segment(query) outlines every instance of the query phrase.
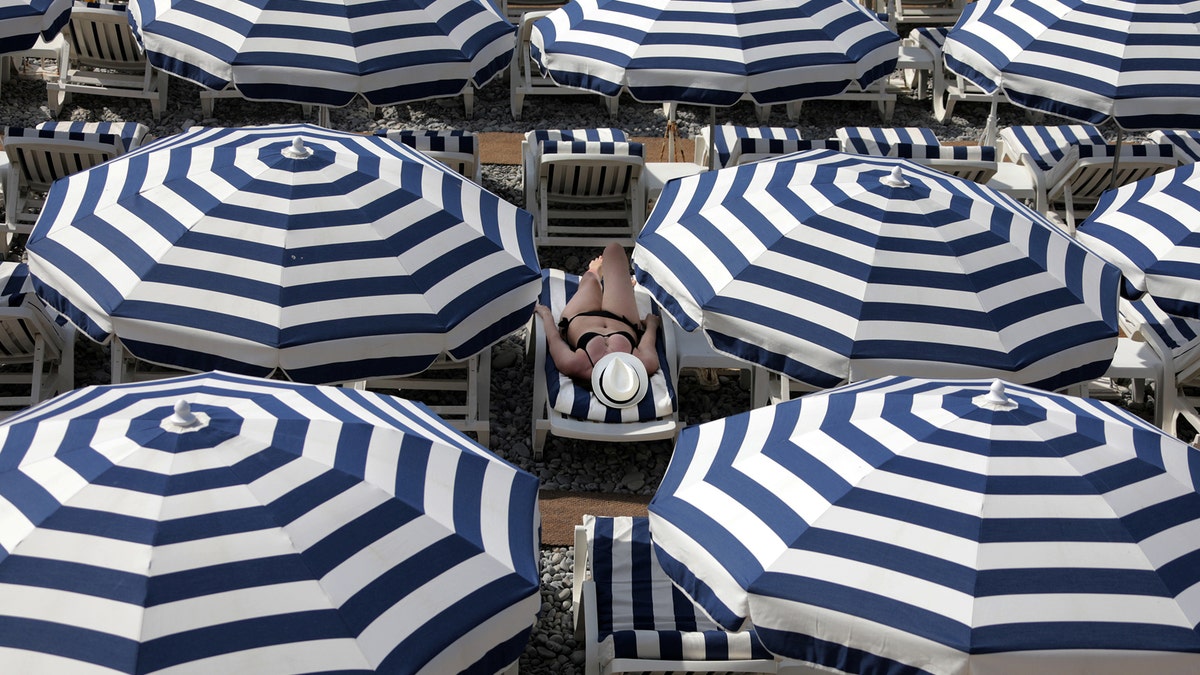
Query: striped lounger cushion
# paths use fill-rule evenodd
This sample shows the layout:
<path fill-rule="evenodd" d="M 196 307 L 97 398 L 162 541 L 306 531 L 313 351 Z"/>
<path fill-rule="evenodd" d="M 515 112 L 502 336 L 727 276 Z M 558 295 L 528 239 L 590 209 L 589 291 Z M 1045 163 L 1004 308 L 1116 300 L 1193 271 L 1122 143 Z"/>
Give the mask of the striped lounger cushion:
<path fill-rule="evenodd" d="M 1028 154 L 1038 168 L 1047 170 L 1058 164 L 1072 147 L 1078 145 L 1104 145 L 1106 141 L 1098 128 L 1090 125 L 1061 125 L 1057 126 L 1022 125 L 1004 128 L 999 135 L 1006 146 L 1006 155 L 1016 158 L 1023 154 Z"/>
<path fill-rule="evenodd" d="M 789 127 L 751 127 L 736 125 L 723 125 L 716 128 L 713 145 L 718 161 L 717 168 L 723 168 L 736 165 L 740 148 L 739 141 L 743 139 L 758 139 L 801 140 L 800 129 Z"/>
<path fill-rule="evenodd" d="M 609 408 L 598 401 L 587 387 L 560 373 L 547 352 L 543 374 L 547 379 L 547 393 L 550 406 L 560 413 L 579 419 L 610 423 L 649 421 L 670 415 L 676 411 L 678 404 L 677 395 L 670 376 L 664 342 L 660 331 L 657 345 L 661 367 L 650 379 L 650 389 L 638 406 L 622 409 Z M 556 322 L 560 320 L 563 308 L 578 286 L 580 276 L 553 269 L 542 269 L 543 285 L 539 301 L 550 308 Z M 639 311 L 643 317 L 653 309 L 658 312 L 646 293 L 638 293 Z"/>
<path fill-rule="evenodd" d="M 600 661 L 605 664 L 616 658 L 693 660 L 774 659 L 763 646 L 754 631 L 727 632 L 714 622 L 680 590 L 674 586 L 655 558 L 646 517 L 600 517 L 587 515 L 583 518 L 589 532 L 591 572 L 596 588 L 597 631 L 600 642 Z"/>
<path fill-rule="evenodd" d="M 840 150 L 841 146 L 840 142 L 835 139 L 779 139 L 757 138 L 740 138 L 739 143 L 739 151 L 734 155 L 736 164 L 744 163 L 745 158 L 764 155 L 782 155 L 811 150 Z"/>
<path fill-rule="evenodd" d="M 887 156 L 890 152 L 892 146 L 898 143 L 918 144 L 936 146 L 941 144 L 932 129 L 921 127 L 842 127 L 836 130 L 836 137 L 841 143 L 844 151 L 860 154 Z"/>
<path fill-rule="evenodd" d="M 70 139 L 83 141 L 102 140 L 108 142 L 107 135 L 114 136 L 119 143 L 119 151 L 126 152 L 140 146 L 148 132 L 148 127 L 143 124 L 135 122 L 87 122 L 53 121 L 39 123 L 35 128 L 41 137 L 65 137 Z"/>
<path fill-rule="evenodd" d="M 1149 140 L 1153 143 L 1174 145 L 1178 151 L 1176 155 L 1181 162 L 1192 163 L 1200 160 L 1200 130 L 1155 130 L 1149 134 Z"/>

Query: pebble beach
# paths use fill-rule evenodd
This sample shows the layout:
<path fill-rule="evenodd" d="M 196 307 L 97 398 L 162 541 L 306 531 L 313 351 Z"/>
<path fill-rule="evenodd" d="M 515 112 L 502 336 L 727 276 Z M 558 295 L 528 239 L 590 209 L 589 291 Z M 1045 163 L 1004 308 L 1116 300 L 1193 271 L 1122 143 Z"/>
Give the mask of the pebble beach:
<path fill-rule="evenodd" d="M 531 403 L 533 367 L 526 355 L 526 336 L 523 330 L 492 346 L 491 451 L 539 477 L 543 489 L 652 495 L 671 458 L 670 441 L 613 444 L 549 438 L 543 459 L 535 460 L 531 448 Z M 599 96 L 540 96 L 527 98 L 522 119 L 512 118 L 508 85 L 503 75 L 476 92 L 473 116 L 466 118 L 460 97 L 373 108 L 360 101 L 330 112 L 330 126 L 346 131 L 369 132 L 383 128 L 464 129 L 476 132 L 523 132 L 538 128 L 553 129 L 613 126 L 632 136 L 663 137 L 668 125 L 661 106 L 622 97 L 615 119 L 608 116 Z M 168 102 L 161 120 L 153 120 L 147 102 L 76 95 L 56 117 L 49 113 L 43 80 L 27 75 L 10 79 L 0 86 L 0 118 L 8 126 L 31 126 L 51 119 L 81 121 L 138 121 L 146 124 L 155 138 L 170 135 L 195 126 L 236 126 L 316 121 L 294 104 L 218 99 L 213 118 L 202 118 L 197 85 L 172 77 Z M 962 103 L 955 108 L 955 115 L 943 125 L 934 118 L 929 100 L 901 93 L 891 122 L 882 123 L 876 109 L 866 102 L 806 101 L 798 119 L 789 119 L 782 106 L 776 106 L 766 125 L 798 127 L 805 138 L 829 138 L 839 126 L 874 125 L 929 127 L 942 141 L 975 142 L 982 136 L 988 110 L 984 104 Z M 573 547 L 542 547 L 542 610 L 537 627 L 520 663 L 521 673 L 570 675 L 583 672 L 583 646 L 575 637 L 572 622 L 571 577 L 575 560 Z M 679 390 L 682 419 L 691 425 L 750 409 L 750 394 L 738 371 L 720 371 L 716 386 L 693 371 L 682 371 Z M 80 336 L 76 346 L 76 386 L 108 383 L 108 349 Z M 513 164 L 485 164 L 482 173 L 484 187 L 517 205 L 524 206 L 521 168 Z M 578 273 L 600 250 L 588 248 L 540 249 L 540 264 Z M 709 108 L 680 106 L 677 123 L 682 142 L 687 143 L 709 122 Z M 716 113 L 716 122 L 760 126 L 750 104 L 742 103 Z M 999 126 L 1029 123 L 1024 112 L 1010 105 L 1001 105 Z M 1128 390 L 1118 388 L 1114 400 L 1147 415 L 1147 408 L 1131 403 Z M 1047 117 L 1041 123 L 1063 123 Z"/>

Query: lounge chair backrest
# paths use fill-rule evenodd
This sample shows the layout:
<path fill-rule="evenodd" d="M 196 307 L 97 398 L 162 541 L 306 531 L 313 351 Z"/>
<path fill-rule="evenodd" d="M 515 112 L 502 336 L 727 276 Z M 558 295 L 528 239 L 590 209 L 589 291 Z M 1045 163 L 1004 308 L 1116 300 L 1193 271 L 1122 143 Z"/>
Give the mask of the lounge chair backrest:
<path fill-rule="evenodd" d="M 569 197 L 576 200 L 594 199 L 600 201 L 610 200 L 615 197 L 629 195 L 644 166 L 644 148 L 642 143 L 612 142 L 569 141 L 547 140 L 540 144 L 540 177 L 547 179 L 547 193 L 552 196 Z"/>
<path fill-rule="evenodd" d="M 132 31 L 127 14 L 126 6 L 103 3 L 77 3 L 72 10 L 68 26 L 64 33 L 70 47 L 71 59 L 88 68 L 102 68 L 130 72 L 143 72 L 145 64 L 145 56 Z"/>
<path fill-rule="evenodd" d="M 997 152 L 995 146 L 968 145 L 930 145 L 899 143 L 892 146 L 888 156 L 905 158 L 965 179 L 985 184 L 998 170 Z"/>
<path fill-rule="evenodd" d="M 891 150 L 891 146 L 900 143 L 932 145 L 939 146 L 940 142 L 932 129 L 921 127 L 842 127 L 836 130 L 836 136 L 845 152 L 881 156 L 887 156 Z"/>
<path fill-rule="evenodd" d="M 1102 193 L 1113 185 L 1112 170 L 1113 159 L 1118 146 L 1106 144 L 1072 146 L 1060 162 L 1047 173 L 1048 195 L 1052 202 L 1069 191 L 1073 201 L 1080 203 L 1095 203 Z M 1173 144 L 1121 144 L 1115 186 L 1121 186 L 1177 166 Z"/>
<path fill-rule="evenodd" d="M 841 150 L 841 143 L 835 139 L 788 139 L 766 138 L 740 138 L 738 145 L 738 152 L 734 153 L 734 165 L 739 165 L 751 163 L 764 159 L 809 150 Z"/>
<path fill-rule="evenodd" d="M 585 515 L 584 526 L 588 532 L 587 562 L 595 585 L 597 636 L 601 642 L 611 638 L 613 659 L 712 661 L 743 659 L 773 659 L 771 655 L 762 645 L 753 629 L 737 633 L 727 632 L 709 618 L 693 601 L 674 585 L 658 563 L 651 543 L 648 519 L 644 517 L 608 517 Z"/>
<path fill-rule="evenodd" d="M 1154 130 L 1149 135 L 1149 140 L 1153 143 L 1161 144 L 1169 143 L 1175 146 L 1177 150 L 1176 156 L 1181 163 L 1192 163 L 1200 160 L 1200 130 Z"/>
<path fill-rule="evenodd" d="M 100 164 L 123 153 L 125 145 L 118 135 L 107 133 L 88 133 L 20 127 L 9 127 L 5 129 L 4 149 L 12 166 L 28 189 L 36 191 L 46 191 L 55 180 Z"/>
<path fill-rule="evenodd" d="M 603 142 L 625 142 L 629 140 L 624 131 L 616 128 L 587 128 L 583 129 L 572 129 L 550 130 L 540 129 L 527 132 L 527 141 L 536 146 L 545 141 L 580 141 Z"/>

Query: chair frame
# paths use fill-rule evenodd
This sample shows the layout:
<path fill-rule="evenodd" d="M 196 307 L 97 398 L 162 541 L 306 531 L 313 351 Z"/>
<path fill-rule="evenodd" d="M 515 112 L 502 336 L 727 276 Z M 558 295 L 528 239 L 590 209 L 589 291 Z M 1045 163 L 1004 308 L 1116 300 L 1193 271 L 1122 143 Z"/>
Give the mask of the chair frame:
<path fill-rule="evenodd" d="M 0 363 L 5 366 L 0 372 L 0 384 L 29 386 L 29 394 L 9 394 L 0 396 L 0 406 L 26 408 L 74 388 L 74 349 L 75 329 L 69 325 L 61 326 L 52 321 L 38 304 L 40 300 L 28 298 L 16 307 L 0 306 L 0 348 L 9 353 L 0 357 Z M 11 416 L 17 410 L 0 410 L 0 418 Z M 27 364 L 30 372 L 11 368 Z"/>
<path fill-rule="evenodd" d="M 1123 145 L 1117 165 L 1115 180 L 1113 175 L 1114 159 L 1108 156 L 1079 157 L 1077 146 L 1070 151 L 1062 162 L 1072 162 L 1071 168 L 1055 180 L 1054 184 L 1046 188 L 1046 210 L 1065 220 L 1065 229 L 1073 235 L 1078 221 L 1086 217 L 1106 190 L 1131 183 L 1178 166 L 1173 145 L 1164 144 L 1157 147 L 1171 149 L 1169 155 L 1145 156 L 1136 156 L 1124 151 L 1134 146 Z M 1048 179 L 1056 177 L 1053 168 L 1047 175 Z M 1061 199 L 1062 209 L 1056 208 Z"/>
<path fill-rule="evenodd" d="M 728 672 L 773 674 L 777 672 L 778 660 L 749 659 L 727 660 L 687 660 L 616 658 L 600 669 L 599 662 L 599 644 L 596 587 L 592 574 L 592 557 L 587 525 L 577 524 L 574 531 L 574 545 L 575 557 L 572 580 L 573 616 L 577 638 L 582 638 L 585 650 L 584 675 L 608 675 L 621 672 L 662 672 L 695 673 Z"/>
<path fill-rule="evenodd" d="M 60 71 L 58 80 L 47 84 L 48 105 L 52 115 L 57 116 L 72 93 L 143 99 L 149 101 L 154 120 L 160 120 L 167 101 L 169 78 L 149 63 L 132 31 L 125 13 L 110 9 L 89 7 L 77 4 L 72 10 L 69 24 L 64 30 L 65 40 L 59 56 Z"/>

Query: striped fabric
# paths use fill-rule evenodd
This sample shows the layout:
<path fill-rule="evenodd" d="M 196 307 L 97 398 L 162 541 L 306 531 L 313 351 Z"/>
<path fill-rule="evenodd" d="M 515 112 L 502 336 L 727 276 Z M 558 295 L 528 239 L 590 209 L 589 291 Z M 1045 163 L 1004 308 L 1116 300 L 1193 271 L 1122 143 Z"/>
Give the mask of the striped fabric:
<path fill-rule="evenodd" d="M 618 0 L 583 0 L 562 6 L 534 23 L 530 39 L 532 54 L 543 70 L 559 85 L 616 96 L 627 90 L 637 101 L 729 106 L 745 98 L 762 105 L 838 95 L 855 85 L 863 89 L 895 71 L 900 37 L 857 3 L 840 0 L 725 0 L 707 3 L 666 0 L 629 3 Z"/>
<path fill-rule="evenodd" d="M 1173 145 L 1131 144 L 1122 144 L 1118 154 L 1118 146 L 1111 144 L 1097 145 L 1077 145 L 1068 149 L 1063 159 L 1046 173 L 1046 182 L 1051 198 L 1065 190 L 1064 185 L 1069 183 L 1076 200 L 1095 203 L 1112 185 L 1112 161 L 1115 155 L 1120 154 L 1117 170 L 1116 184 L 1120 186 L 1177 165 Z M 1078 168 L 1080 164 L 1091 165 L 1091 169 L 1082 173 Z M 1137 160 L 1150 160 L 1148 165 Z"/>
<path fill-rule="evenodd" d="M 1149 140 L 1153 143 L 1161 144 L 1168 143 L 1173 144 L 1177 150 L 1176 155 L 1181 163 L 1188 163 L 1200 161 L 1200 130 L 1188 129 L 1153 130 L 1149 135 Z"/>
<path fill-rule="evenodd" d="M 411 147 L 443 162 L 459 173 L 478 182 L 481 180 L 479 161 L 480 149 L 478 138 L 472 131 L 459 130 L 378 129 L 374 134 Z"/>
<path fill-rule="evenodd" d="M 0 304 L 12 307 L 20 306 L 28 295 L 33 293 L 32 281 L 29 276 L 28 265 L 22 262 L 6 261 L 0 263 Z"/>
<path fill-rule="evenodd" d="M 753 629 L 735 633 L 726 631 L 706 616 L 701 608 L 675 587 L 654 558 L 647 517 L 609 517 L 584 515 L 584 523 L 588 532 L 587 560 L 596 589 L 597 611 L 597 636 L 600 641 L 599 657 L 602 667 L 615 659 L 685 660 L 710 661 L 741 659 L 761 659 L 769 661 L 774 658 L 761 644 Z"/>
<path fill-rule="evenodd" d="M 943 52 L 946 66 L 991 93 L 999 87 L 1014 104 L 1090 124 L 1102 124 L 1112 120 L 1123 129 L 1200 128 L 1200 109 L 1194 103 L 1200 85 L 1200 33 L 1197 29 L 1197 8 L 1194 2 L 1140 2 L 1132 0 L 1081 0 L 1077 2 L 1046 2 L 1042 0 L 1008 0 L 1004 2 L 968 3 L 945 42 Z"/>
<path fill-rule="evenodd" d="M 1122 303 L 1122 310 L 1127 307 L 1131 309 L 1143 330 L 1152 330 L 1170 351 L 1171 360 L 1178 368 L 1194 362 L 1200 355 L 1200 320 L 1188 318 L 1168 313 L 1157 304 L 1153 297 L 1144 296 L 1138 300 Z"/>
<path fill-rule="evenodd" d="M 1197 208 L 1200 203 L 1200 179 L 1195 164 L 1188 164 L 1103 193 L 1091 215 L 1078 227 L 1077 239 L 1120 268 L 1126 282 L 1138 291 L 1150 293 L 1159 307 L 1172 314 L 1200 320 L 1200 226 Z M 1166 146 L 1131 146 L 1135 148 L 1174 148 Z"/>
<path fill-rule="evenodd" d="M 776 156 L 810 150 L 840 150 L 841 144 L 837 139 L 779 139 L 757 138 L 741 138 L 738 144 L 739 152 L 735 154 L 734 163 L 739 165 L 762 159 L 767 156 Z"/>
<path fill-rule="evenodd" d="M 935 145 L 896 143 L 889 148 L 888 156 L 904 158 L 932 167 L 963 179 L 985 184 L 999 169 L 995 145 Z"/>
<path fill-rule="evenodd" d="M 935 55 L 935 61 L 940 61 L 941 54 L 945 43 L 946 38 L 950 30 L 950 26 L 922 26 L 911 29 L 909 36 L 916 40 L 917 44 L 931 53 Z"/>
<path fill-rule="evenodd" d="M 65 137 L 75 140 L 93 140 L 97 137 L 115 136 L 121 151 L 126 152 L 137 147 L 145 140 L 149 130 L 146 125 L 136 122 L 85 122 L 63 121 L 49 121 L 38 124 L 35 128 L 39 137 Z"/>
<path fill-rule="evenodd" d="M 86 131 L 61 128 L 56 123 L 43 123 L 35 127 L 18 127 L 10 126 L 4 128 L 4 140 L 6 144 L 12 141 L 20 139 L 46 139 L 87 143 L 98 143 L 112 146 L 115 153 L 121 153 L 128 150 L 127 140 L 118 134 L 108 131 Z M 46 129 L 42 127 L 48 125 Z"/>
<path fill-rule="evenodd" d="M 628 142 L 629 138 L 622 129 L 612 128 L 582 128 L 578 129 L 559 129 L 555 130 L 543 129 L 535 129 L 526 133 L 526 140 L 533 145 L 538 145 L 545 141 L 576 141 L 599 142 Z"/>
<path fill-rule="evenodd" d="M 611 423 L 649 421 L 668 416 L 678 409 L 678 399 L 670 372 L 664 341 L 660 332 L 656 345 L 659 355 L 660 369 L 650 377 L 650 387 L 646 395 L 637 406 L 621 409 L 610 408 L 602 404 L 592 395 L 589 385 L 579 383 L 559 372 L 549 354 L 542 366 L 547 385 L 548 399 L 551 408 L 564 415 L 599 422 Z M 542 269 L 542 290 L 538 301 L 551 309 L 555 322 L 561 320 L 563 308 L 578 287 L 579 276 L 554 269 Z M 657 310 L 646 294 L 637 293 L 639 308 L 642 316 Z"/>
<path fill-rule="evenodd" d="M 648 509 L 653 543 L 665 572 L 727 629 L 748 618 L 770 652 L 841 672 L 924 673 L 1197 672 L 1200 668 L 1200 639 L 1195 630 L 1200 611 L 1197 527 L 1200 517 L 1195 450 L 1115 405 L 997 381 L 879 378 L 683 429 L 666 474 Z"/>
<path fill-rule="evenodd" d="M 889 155 L 892 146 L 898 143 L 919 144 L 938 146 L 940 142 L 933 130 L 925 127 L 841 127 L 836 130 L 835 136 L 841 142 L 843 151 L 869 155 Z"/>
<path fill-rule="evenodd" d="M 667 184 L 631 255 L 639 281 L 686 331 L 701 327 L 715 349 L 820 389 L 878 374 L 931 374 L 964 377 L 998 376 L 1055 389 L 1102 376 L 1116 348 L 1118 270 L 1055 228 L 1045 217 L 984 186 L 900 159 L 814 150 L 775 160 L 678 179 Z M 895 169 L 907 185 L 891 183 Z"/>
<path fill-rule="evenodd" d="M 0 55 L 28 50 L 34 47 L 39 38 L 50 41 L 63 29 L 68 20 L 73 0 L 0 0 Z"/>
<path fill-rule="evenodd" d="M 800 129 L 793 127 L 769 127 L 765 126 L 755 127 L 728 124 L 715 127 L 715 132 L 711 144 L 715 151 L 717 159 L 716 168 L 724 168 L 738 164 L 738 154 L 741 148 L 741 139 L 801 140 Z M 707 166 L 712 164 L 702 157 L 700 163 Z M 701 135 L 707 136 L 709 130 L 703 129 Z"/>
<path fill-rule="evenodd" d="M 541 156 L 556 154 L 587 154 L 610 155 L 624 155 L 644 158 L 645 153 L 643 144 L 639 142 L 609 142 L 569 140 L 546 140 L 539 144 Z"/>
<path fill-rule="evenodd" d="M 521 656 L 539 612 L 537 480 L 452 429 L 422 404 L 367 392 L 211 373 L 146 383 L 78 389 L 0 424 L 1 496 L 6 527 L 0 546 L 6 592 L 0 598 L 5 638 L 0 663 L 4 672 L 150 672 L 387 672 L 406 673 L 497 672 Z"/>
<path fill-rule="evenodd" d="M 254 375 L 281 371 L 297 381 L 321 383 L 416 374 L 445 353 L 457 361 L 471 357 L 527 323 L 541 283 L 529 214 L 415 150 L 379 137 L 300 124 L 237 128 L 201 128 L 159 139 L 110 162 L 56 183 L 27 248 L 38 294 L 97 341 L 116 334 L 131 354 L 150 362 L 201 371 L 220 369 Z"/>
<path fill-rule="evenodd" d="M 130 21 L 153 66 L 216 91 L 232 84 L 245 99 L 291 102 L 340 107 L 361 94 L 370 105 L 386 105 L 460 94 L 466 86 L 484 86 L 509 65 L 515 45 L 515 29 L 488 0 L 413 1 L 404 3 L 346 0 L 323 3 L 290 3 L 267 0 L 215 0 L 196 4 L 179 0 L 147 0 L 130 4 Z"/>
<path fill-rule="evenodd" d="M 1080 145 L 1103 145 L 1107 142 L 1097 127 L 1086 125 L 1064 125 L 1054 126 L 1032 125 L 1008 126 L 1000 131 L 999 135 L 1004 148 L 1004 157 L 1012 161 L 1025 161 L 1021 158 L 1026 155 L 1032 160 L 1035 166 L 1044 171 L 1058 164 L 1072 147 Z"/>

